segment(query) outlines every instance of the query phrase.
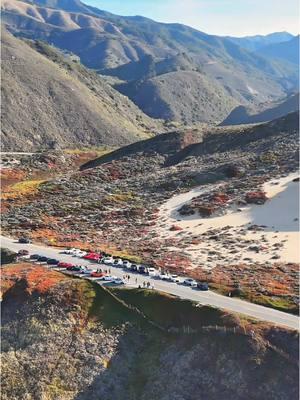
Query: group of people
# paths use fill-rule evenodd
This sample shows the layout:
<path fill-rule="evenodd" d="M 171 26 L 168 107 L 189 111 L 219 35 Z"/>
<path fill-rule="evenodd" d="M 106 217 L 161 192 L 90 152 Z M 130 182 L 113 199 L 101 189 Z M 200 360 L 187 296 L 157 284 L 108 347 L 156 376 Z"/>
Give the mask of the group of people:
<path fill-rule="evenodd" d="M 149 282 L 143 281 L 142 286 L 139 284 L 138 288 L 146 288 L 150 289 L 150 288 L 154 289 L 154 285 Z M 129 282 L 131 278 L 131 276 L 127 274 L 123 276 L 123 280 L 125 281 L 126 280 Z M 138 279 L 136 276 L 135 280 L 135 284 L 138 284 Z"/>

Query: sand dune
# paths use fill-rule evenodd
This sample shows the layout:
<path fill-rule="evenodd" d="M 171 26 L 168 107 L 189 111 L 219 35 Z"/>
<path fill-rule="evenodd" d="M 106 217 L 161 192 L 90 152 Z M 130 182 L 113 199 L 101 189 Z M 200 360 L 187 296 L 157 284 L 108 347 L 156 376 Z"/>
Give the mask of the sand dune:
<path fill-rule="evenodd" d="M 225 231 L 258 244 L 263 241 L 266 248 L 257 253 L 249 252 L 245 247 L 241 247 L 237 253 L 233 255 L 219 243 L 213 243 L 204 241 L 197 245 L 191 246 L 185 250 L 191 255 L 193 260 L 199 263 L 206 262 L 207 258 L 206 251 L 215 250 L 227 255 L 227 262 L 232 263 L 249 258 L 253 261 L 258 262 L 270 261 L 275 254 L 275 249 L 280 261 L 291 262 L 300 262 L 299 241 L 299 183 L 292 180 L 299 175 L 294 173 L 287 176 L 266 182 L 264 188 L 269 200 L 263 205 L 252 205 L 243 208 L 241 212 L 234 210 L 223 216 L 208 218 L 202 218 L 198 215 L 183 217 L 178 213 L 178 209 L 188 201 L 209 189 L 209 187 L 196 188 L 186 193 L 175 196 L 163 205 L 160 210 L 160 219 L 158 231 L 163 238 L 179 235 L 177 231 L 173 232 L 169 230 L 170 226 L 175 224 L 183 229 L 180 234 L 196 235 L 201 234 L 213 229 L 223 229 L 229 226 Z M 247 231 L 248 226 L 253 225 L 265 225 L 264 231 Z M 210 267 L 218 264 L 218 257 L 214 257 L 216 261 L 208 263 Z M 280 249 L 275 247 L 280 244 Z"/>

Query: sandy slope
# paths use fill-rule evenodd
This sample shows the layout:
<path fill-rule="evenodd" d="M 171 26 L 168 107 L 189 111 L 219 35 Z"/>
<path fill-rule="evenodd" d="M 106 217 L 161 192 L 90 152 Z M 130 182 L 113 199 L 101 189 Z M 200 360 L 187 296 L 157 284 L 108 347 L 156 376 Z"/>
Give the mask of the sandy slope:
<path fill-rule="evenodd" d="M 266 248 L 258 253 L 249 252 L 245 247 L 237 248 L 238 252 L 234 254 L 229 253 L 226 248 L 218 243 L 213 243 L 205 241 L 198 245 L 193 245 L 186 249 L 187 253 L 191 254 L 194 261 L 200 263 L 205 262 L 208 268 L 218 264 L 218 256 L 213 261 L 207 262 L 207 250 L 219 251 L 226 256 L 226 263 L 236 262 L 246 258 L 259 262 L 272 261 L 271 257 L 275 255 L 280 256 L 280 261 L 293 262 L 300 262 L 299 241 L 299 200 L 299 183 L 291 181 L 299 174 L 293 173 L 288 176 L 269 181 L 263 186 L 270 200 L 263 205 L 254 205 L 245 207 L 239 212 L 234 210 L 224 216 L 209 218 L 203 218 L 199 216 L 181 217 L 177 211 L 183 204 L 204 191 L 209 190 L 209 187 L 196 188 L 186 193 L 175 196 L 163 205 L 160 210 L 159 234 L 164 237 L 187 234 L 192 235 L 200 234 L 212 229 L 223 229 L 230 226 L 226 231 L 250 240 L 255 244 L 263 242 Z M 255 232 L 245 230 L 248 226 L 253 224 L 266 225 L 265 231 Z M 184 230 L 179 232 L 172 232 L 168 229 L 174 224 L 180 226 Z M 272 247 L 279 242 L 283 247 L 275 251 Z"/>

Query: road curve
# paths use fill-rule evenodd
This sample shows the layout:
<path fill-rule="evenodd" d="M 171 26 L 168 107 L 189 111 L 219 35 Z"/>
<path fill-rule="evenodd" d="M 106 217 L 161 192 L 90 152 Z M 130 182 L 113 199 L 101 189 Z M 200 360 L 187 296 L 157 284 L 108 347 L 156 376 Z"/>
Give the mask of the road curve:
<path fill-rule="evenodd" d="M 272 323 L 276 325 L 282 325 L 294 329 L 299 330 L 299 317 L 273 309 L 265 307 L 238 299 L 223 296 L 211 291 L 202 292 L 187 286 L 158 280 L 148 276 L 126 272 L 122 269 L 109 266 L 103 268 L 109 268 L 114 276 L 122 277 L 125 275 L 130 275 L 129 286 L 136 287 L 140 285 L 142 286 L 144 281 L 149 282 L 158 290 L 164 292 L 186 299 L 198 302 L 201 304 L 210 306 L 245 315 L 254 318 Z M 1 236 L 0 239 L 2 247 L 17 251 L 21 249 L 27 249 L 31 254 L 36 253 L 61 260 L 67 262 L 80 265 L 87 265 L 95 269 L 98 267 L 94 265 L 92 266 L 90 262 L 70 255 L 60 254 L 62 250 L 52 247 L 30 244 L 20 244 L 14 239 Z"/>

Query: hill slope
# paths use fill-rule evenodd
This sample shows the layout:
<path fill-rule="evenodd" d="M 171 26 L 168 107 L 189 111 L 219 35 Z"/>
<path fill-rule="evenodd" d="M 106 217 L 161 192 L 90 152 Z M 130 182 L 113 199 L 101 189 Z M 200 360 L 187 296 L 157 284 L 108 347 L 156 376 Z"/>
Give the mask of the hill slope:
<path fill-rule="evenodd" d="M 196 400 L 203 391 L 210 400 L 216 400 L 222 397 L 228 400 L 260 399 L 271 400 L 294 400 L 298 398 L 298 379 L 297 361 L 298 335 L 294 332 L 245 320 L 208 307 L 196 307 L 193 303 L 155 292 L 140 290 L 114 290 L 112 294 L 95 283 L 69 278 L 59 273 L 28 264 L 7 266 L 3 271 L 6 285 L 2 306 L 2 400 L 17 400 L 23 398 L 58 400 L 120 400 L 124 399 L 137 400 L 170 400 L 174 398 Z"/>
<path fill-rule="evenodd" d="M 221 125 L 229 125 L 244 124 L 264 122 L 279 118 L 289 113 L 299 110 L 299 93 L 290 96 L 287 98 L 279 102 L 268 103 L 264 104 L 260 104 L 259 107 L 251 107 L 239 106 L 234 109 L 227 117 L 222 123 Z"/>
<path fill-rule="evenodd" d="M 79 145 L 99 145 L 103 144 L 117 146 L 126 144 L 148 136 L 159 129 L 159 122 L 154 122 L 127 99 L 102 81 L 96 74 L 89 71 L 77 63 L 65 58 L 52 48 L 41 43 L 34 43 L 28 44 L 15 38 L 7 32 L 2 33 L 2 137 L 1 135 L 3 150 L 25 151 L 54 146 L 67 147 L 75 147 Z"/>

